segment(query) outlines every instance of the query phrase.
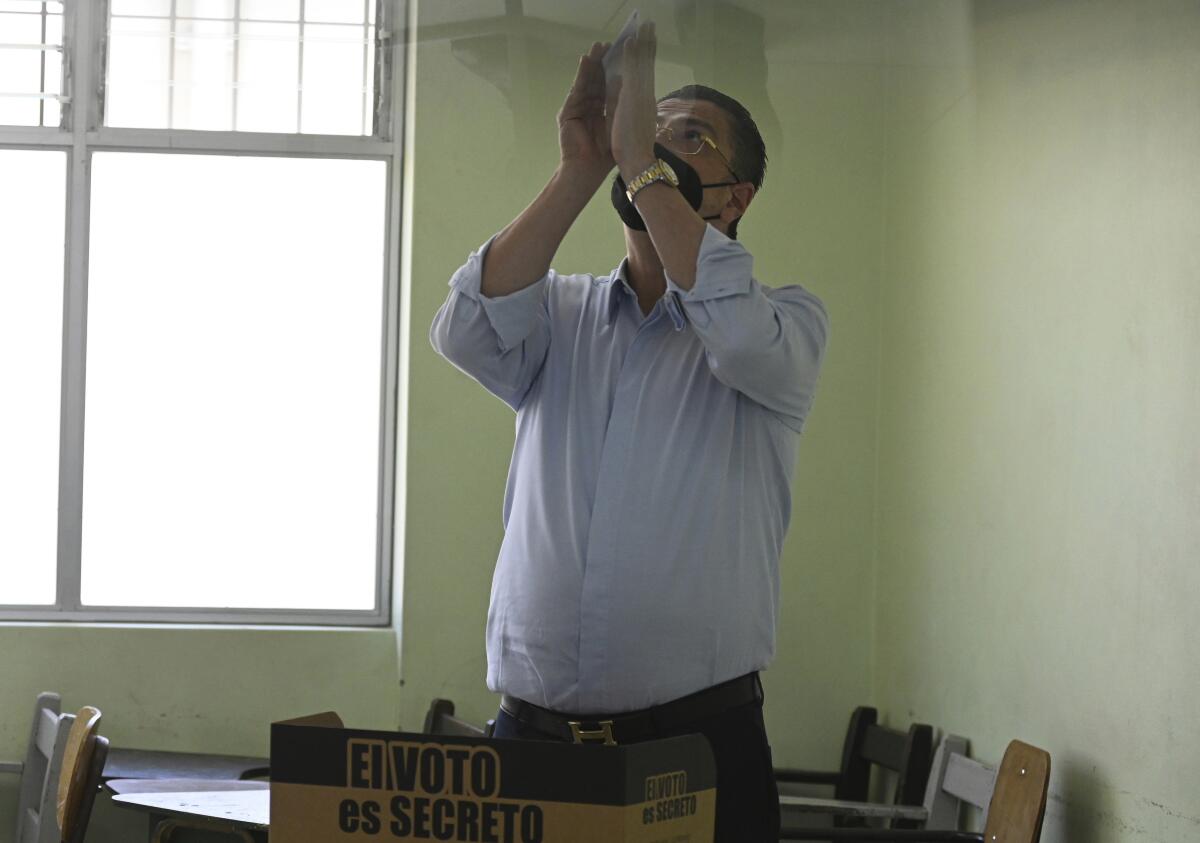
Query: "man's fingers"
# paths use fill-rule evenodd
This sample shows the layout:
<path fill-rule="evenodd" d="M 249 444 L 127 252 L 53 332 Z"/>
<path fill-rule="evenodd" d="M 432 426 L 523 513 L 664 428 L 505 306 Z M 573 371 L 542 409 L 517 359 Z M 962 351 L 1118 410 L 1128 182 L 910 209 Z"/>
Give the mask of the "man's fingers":
<path fill-rule="evenodd" d="M 637 31 L 636 37 L 639 59 L 644 57 L 646 48 L 653 36 L 653 24 L 649 21 L 645 21 L 639 27 Z"/>
<path fill-rule="evenodd" d="M 642 73 L 647 97 L 651 100 L 655 99 L 654 85 L 656 48 L 657 44 L 655 32 L 655 26 L 653 22 L 649 22 L 642 60 Z"/>
<path fill-rule="evenodd" d="M 641 87 L 652 88 L 652 79 L 655 48 L 654 23 L 645 21 L 625 44 L 622 59 L 623 76 L 635 81 Z"/>
<path fill-rule="evenodd" d="M 572 91 L 579 91 L 586 90 L 588 84 L 591 80 L 595 72 L 596 52 L 600 46 L 599 42 L 594 42 L 589 51 L 581 56 L 576 76 L 571 88 Z"/>
<path fill-rule="evenodd" d="M 587 86 L 590 97 L 604 97 L 605 75 L 603 64 L 603 58 L 607 50 L 606 45 L 596 42 L 589 52 L 587 66 Z"/>
<path fill-rule="evenodd" d="M 653 21 L 647 21 L 640 26 L 637 37 L 638 47 L 638 58 L 641 68 L 645 71 L 652 71 L 656 48 L 655 26 Z"/>
<path fill-rule="evenodd" d="M 636 69 L 638 42 L 638 37 L 636 33 L 628 38 L 623 45 L 621 58 L 622 74 L 623 78 L 630 78 Z"/>
<path fill-rule="evenodd" d="M 603 94 L 597 90 L 595 78 L 597 65 L 591 57 L 598 45 L 598 41 L 587 53 L 581 56 L 575 78 L 568 92 L 560 113 L 565 117 L 578 117 L 590 107 L 595 108 L 595 103 L 589 101 L 594 100 Z"/>
<path fill-rule="evenodd" d="M 610 125 L 617 106 L 623 86 L 623 78 L 619 77 L 614 80 L 613 84 L 609 86 L 606 92 L 605 107 L 606 114 Z"/>

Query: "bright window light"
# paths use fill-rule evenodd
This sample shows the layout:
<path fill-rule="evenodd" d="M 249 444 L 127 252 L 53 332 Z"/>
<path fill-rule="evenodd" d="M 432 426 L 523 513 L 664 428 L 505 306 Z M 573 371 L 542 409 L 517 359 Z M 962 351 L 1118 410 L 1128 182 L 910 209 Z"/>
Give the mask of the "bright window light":
<path fill-rule="evenodd" d="M 61 107 L 63 2 L 41 2 L 37 0 L 0 0 L 0 125 L 58 126 L 61 118 Z"/>
<path fill-rule="evenodd" d="M 57 530 L 66 156 L 63 152 L 0 150 L 0 254 L 4 263 L 0 273 L 0 605 L 55 603 Z"/>
<path fill-rule="evenodd" d="M 118 127 L 366 135 L 373 134 L 375 69 L 375 0 L 127 0 L 112 0 L 108 22 L 109 40 L 105 124 Z"/>
<path fill-rule="evenodd" d="M 91 606 L 371 610 L 375 605 L 383 302 L 386 164 L 368 160 L 99 152 L 93 154 L 82 542 L 82 601 Z"/>

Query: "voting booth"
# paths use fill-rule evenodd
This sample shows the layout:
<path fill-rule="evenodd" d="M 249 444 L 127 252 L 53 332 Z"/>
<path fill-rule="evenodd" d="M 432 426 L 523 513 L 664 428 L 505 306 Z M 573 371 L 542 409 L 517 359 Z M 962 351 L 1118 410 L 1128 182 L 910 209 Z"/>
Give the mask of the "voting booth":
<path fill-rule="evenodd" d="M 271 733 L 270 835 L 272 843 L 335 843 L 339 841 L 443 840 L 499 843 L 712 843 L 717 778 L 711 750 L 704 737 L 693 735 L 622 746 L 486 739 L 347 729 L 333 713 L 272 724 Z"/>

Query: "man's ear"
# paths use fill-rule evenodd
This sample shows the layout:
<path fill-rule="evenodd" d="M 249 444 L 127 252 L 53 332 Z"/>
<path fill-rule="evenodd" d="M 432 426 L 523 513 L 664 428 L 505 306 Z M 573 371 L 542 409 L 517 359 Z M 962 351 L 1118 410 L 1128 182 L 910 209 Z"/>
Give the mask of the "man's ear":
<path fill-rule="evenodd" d="M 756 193 L 755 187 L 749 182 L 740 182 L 731 187 L 730 198 L 721 211 L 721 219 L 729 224 L 743 216 Z"/>

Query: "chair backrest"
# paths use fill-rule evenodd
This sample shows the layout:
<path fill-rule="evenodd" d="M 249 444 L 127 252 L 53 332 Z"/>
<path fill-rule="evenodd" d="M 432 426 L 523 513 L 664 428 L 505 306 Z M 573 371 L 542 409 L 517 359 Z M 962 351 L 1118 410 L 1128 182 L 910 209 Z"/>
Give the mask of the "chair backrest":
<path fill-rule="evenodd" d="M 41 694 L 38 699 L 26 762 L 22 766 L 22 775 L 15 842 L 24 843 L 81 843 L 96 793 L 99 789 L 108 747 L 108 741 L 96 733 L 101 712 L 87 706 L 77 714 L 60 714 L 61 699 L 55 694 Z"/>
<path fill-rule="evenodd" d="M 47 725 L 43 727 L 43 735 L 53 734 L 48 763 L 38 788 L 35 801 L 25 809 L 19 823 L 21 831 L 16 843 L 60 843 L 56 819 L 58 782 L 70 729 L 76 715 L 64 714 L 55 718 L 53 726 Z"/>
<path fill-rule="evenodd" d="M 423 730 L 425 734 L 471 737 L 488 737 L 488 730 L 454 716 L 455 708 L 452 701 L 444 699 L 434 699 L 426 716 Z"/>
<path fill-rule="evenodd" d="M 966 758 L 968 741 L 960 736 L 947 734 L 939 742 L 934 752 L 923 802 L 928 814 L 923 828 L 933 830 L 957 830 L 961 811 L 961 797 L 954 792 L 955 784 L 951 780 L 961 768 L 961 762 L 979 764 Z M 990 797 L 990 785 L 988 791 Z"/>
<path fill-rule="evenodd" d="M 896 805 L 921 806 L 929 776 L 932 751 L 933 728 L 924 724 L 914 724 L 905 732 L 879 725 L 877 709 L 861 705 L 852 713 L 844 741 L 840 769 L 834 773 L 783 768 L 775 770 L 777 782 L 785 783 L 833 785 L 835 801 L 861 803 L 869 802 L 871 773 L 874 764 L 898 775 L 893 801 Z M 918 826 L 918 821 L 895 819 L 892 827 L 905 828 Z M 847 818 L 839 816 L 834 819 L 838 825 L 861 824 L 861 818 Z"/>
<path fill-rule="evenodd" d="M 94 746 L 83 787 L 73 828 L 69 835 L 63 834 L 64 843 L 83 843 L 96 796 L 103 789 L 103 772 L 108 756 L 109 740 L 105 737 L 96 734 Z"/>
<path fill-rule="evenodd" d="M 47 783 L 50 779 L 50 770 L 55 756 L 60 727 L 61 699 L 57 693 L 44 692 L 38 695 L 34 707 L 31 727 L 24 762 L 9 768 L 21 772 L 17 809 L 17 816 L 14 840 L 21 843 L 27 839 L 36 839 L 38 820 Z M 26 828 L 31 822 L 33 826 L 32 837 L 26 838 Z"/>
<path fill-rule="evenodd" d="M 93 760 L 97 750 L 98 730 L 102 712 L 92 706 L 85 706 L 78 711 L 68 733 L 65 749 L 57 783 L 56 818 L 62 841 L 70 841 L 83 838 L 79 826 L 86 827 L 87 818 L 82 811 L 89 789 L 93 795 L 99 784 L 99 771 L 93 772 Z"/>
<path fill-rule="evenodd" d="M 983 838 L 990 843 L 1039 843 L 1047 799 L 1051 760 L 1046 751 L 1014 739 L 1008 746 L 996 775 L 995 786 L 989 803 Z"/>
<path fill-rule="evenodd" d="M 862 748 L 865 741 L 867 729 L 877 723 L 878 714 L 876 708 L 861 706 L 855 709 L 851 716 L 844 741 L 839 775 L 834 788 L 834 798 L 839 800 L 864 802 L 868 800 L 870 776 L 870 762 L 862 755 Z"/>
<path fill-rule="evenodd" d="M 868 762 L 894 772 L 897 776 L 893 802 L 898 805 L 922 805 L 930 770 L 932 749 L 932 727 L 925 724 L 912 724 L 907 731 L 900 731 L 876 724 L 871 724 L 865 730 L 860 754 Z M 916 828 L 921 824 L 913 820 L 896 819 L 892 823 L 892 828 Z"/>
<path fill-rule="evenodd" d="M 998 769 L 990 765 L 967 757 L 965 753 L 954 752 L 947 760 L 942 787 L 943 792 L 956 800 L 956 805 L 964 802 L 983 811 L 985 816 L 993 794 Z"/>

